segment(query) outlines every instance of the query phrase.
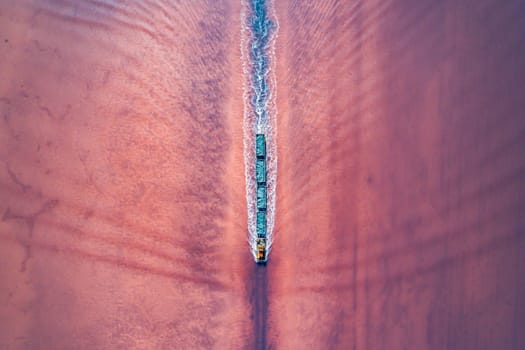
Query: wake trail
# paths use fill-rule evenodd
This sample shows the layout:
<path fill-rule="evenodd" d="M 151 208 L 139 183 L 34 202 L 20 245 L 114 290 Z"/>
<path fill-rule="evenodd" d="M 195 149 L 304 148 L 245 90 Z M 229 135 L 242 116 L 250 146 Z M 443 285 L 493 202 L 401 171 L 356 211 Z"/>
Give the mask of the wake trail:
<path fill-rule="evenodd" d="M 257 185 L 255 175 L 255 133 L 266 134 L 267 164 L 267 253 L 269 253 L 273 242 L 276 204 L 277 162 L 277 123 L 275 63 L 275 42 L 278 31 L 278 25 L 273 4 L 266 0 L 245 0 L 242 5 L 241 16 L 242 29 L 241 42 L 243 73 L 243 94 L 244 104 L 243 129 L 246 193 L 248 220 L 248 239 L 252 253 L 255 259 L 255 251 L 257 234 L 256 229 L 256 196 Z"/>

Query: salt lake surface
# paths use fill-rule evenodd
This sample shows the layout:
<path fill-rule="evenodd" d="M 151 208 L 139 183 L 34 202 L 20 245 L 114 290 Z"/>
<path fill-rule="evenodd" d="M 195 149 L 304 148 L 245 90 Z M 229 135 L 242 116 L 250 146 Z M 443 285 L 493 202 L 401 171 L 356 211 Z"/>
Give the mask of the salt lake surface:
<path fill-rule="evenodd" d="M 0 1 L 0 349 L 525 349 L 525 256 L 525 117 L 525 5 L 521 0 L 437 1 L 269 1 L 278 27 L 274 51 L 275 142 L 277 155 L 274 240 L 268 265 L 256 267 L 247 241 L 249 226 L 244 150 L 245 82 L 242 51 L 243 1 L 56 1 Z"/>

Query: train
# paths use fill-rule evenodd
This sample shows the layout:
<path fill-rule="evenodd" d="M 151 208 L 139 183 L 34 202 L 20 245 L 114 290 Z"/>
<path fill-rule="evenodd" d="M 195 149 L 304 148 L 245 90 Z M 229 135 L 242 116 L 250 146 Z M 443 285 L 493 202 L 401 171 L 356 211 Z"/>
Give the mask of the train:
<path fill-rule="evenodd" d="M 257 185 L 256 208 L 257 206 L 256 221 L 256 234 L 257 234 L 255 250 L 256 263 L 265 264 L 268 258 L 267 243 L 267 170 L 266 161 L 267 157 L 266 150 L 266 139 L 264 134 L 256 134 L 255 145 L 256 160 L 255 163 L 255 172 Z"/>

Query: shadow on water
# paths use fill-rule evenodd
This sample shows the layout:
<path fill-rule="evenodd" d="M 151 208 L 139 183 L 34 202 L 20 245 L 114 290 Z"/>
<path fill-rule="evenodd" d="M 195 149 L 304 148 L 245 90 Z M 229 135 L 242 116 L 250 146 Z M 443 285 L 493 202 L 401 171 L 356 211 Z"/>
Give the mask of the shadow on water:
<path fill-rule="evenodd" d="M 268 270 L 266 265 L 258 264 L 254 264 L 253 271 L 251 274 L 251 279 L 248 286 L 250 302 L 252 309 L 251 318 L 253 322 L 253 349 L 267 349 L 267 332 L 268 310 Z"/>

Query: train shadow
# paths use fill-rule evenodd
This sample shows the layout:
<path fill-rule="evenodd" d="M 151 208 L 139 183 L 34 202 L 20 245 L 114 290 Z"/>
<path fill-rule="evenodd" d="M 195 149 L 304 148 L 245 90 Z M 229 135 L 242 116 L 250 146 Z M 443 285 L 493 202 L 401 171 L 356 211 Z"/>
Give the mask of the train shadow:
<path fill-rule="evenodd" d="M 268 316 L 268 308 L 269 304 L 268 295 L 268 264 L 254 264 L 250 277 L 248 287 L 249 301 L 252 309 L 250 318 L 251 318 L 253 325 L 253 332 L 254 336 L 253 343 L 253 349 L 267 350 Z"/>

